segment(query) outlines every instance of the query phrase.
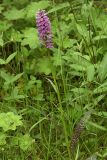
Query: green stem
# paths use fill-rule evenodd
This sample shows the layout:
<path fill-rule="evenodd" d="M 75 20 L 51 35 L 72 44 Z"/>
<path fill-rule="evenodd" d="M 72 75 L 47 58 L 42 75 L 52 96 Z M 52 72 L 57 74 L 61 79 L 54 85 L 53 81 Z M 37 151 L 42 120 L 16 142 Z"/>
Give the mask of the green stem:
<path fill-rule="evenodd" d="M 61 114 L 61 118 L 63 125 L 64 129 L 65 139 L 67 147 L 69 158 L 71 160 L 71 155 L 69 143 L 68 138 L 66 127 L 65 118 L 64 117 L 64 113 L 61 101 L 61 98 L 59 90 L 56 79 L 55 74 L 53 74 L 54 83 L 56 87 L 57 92 L 57 96 L 59 104 L 59 110 Z"/>

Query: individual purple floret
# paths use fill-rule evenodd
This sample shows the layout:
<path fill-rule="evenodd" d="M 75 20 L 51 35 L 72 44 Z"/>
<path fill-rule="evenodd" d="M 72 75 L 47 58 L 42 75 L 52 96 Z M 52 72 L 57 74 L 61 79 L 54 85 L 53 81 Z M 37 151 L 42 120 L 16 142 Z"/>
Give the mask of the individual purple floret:
<path fill-rule="evenodd" d="M 36 21 L 39 37 L 40 41 L 47 47 L 45 48 L 53 48 L 52 36 L 51 25 L 50 21 L 45 11 L 46 10 L 39 10 L 36 16 Z"/>

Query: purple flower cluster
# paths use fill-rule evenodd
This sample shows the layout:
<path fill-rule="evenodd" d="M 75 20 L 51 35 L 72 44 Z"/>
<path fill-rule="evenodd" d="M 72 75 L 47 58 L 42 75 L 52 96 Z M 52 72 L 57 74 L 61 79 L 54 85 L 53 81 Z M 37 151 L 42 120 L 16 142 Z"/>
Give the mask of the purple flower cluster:
<path fill-rule="evenodd" d="M 53 48 L 52 36 L 51 25 L 50 21 L 45 11 L 46 10 L 39 10 L 36 16 L 36 21 L 39 37 L 40 41 L 47 47 L 45 48 Z"/>
<path fill-rule="evenodd" d="M 76 146 L 81 134 L 85 128 L 85 126 L 91 115 L 93 111 L 93 109 L 85 113 L 83 117 L 81 118 L 79 122 L 76 126 L 76 127 L 72 136 L 71 144 L 71 148 L 73 154 L 74 152 L 74 150 Z"/>
<path fill-rule="evenodd" d="M 81 119 L 79 123 L 77 125 L 74 132 L 71 143 L 71 148 L 72 152 L 73 152 L 79 139 L 81 134 L 84 129 L 85 125 L 84 127 L 85 123 L 84 125 L 85 122 Z"/>

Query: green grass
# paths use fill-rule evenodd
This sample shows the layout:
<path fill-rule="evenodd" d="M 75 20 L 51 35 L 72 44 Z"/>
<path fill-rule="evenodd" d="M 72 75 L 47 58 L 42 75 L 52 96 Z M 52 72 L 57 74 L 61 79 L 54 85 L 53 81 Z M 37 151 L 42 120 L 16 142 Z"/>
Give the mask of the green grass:
<path fill-rule="evenodd" d="M 20 1 L 3 0 L 0 5 L 0 160 L 107 160 L 107 127 L 106 123 L 107 115 L 107 102 L 106 98 L 107 94 L 107 24 L 106 2 L 101 0 L 98 6 L 96 1 L 77 0 L 69 1 L 38 1 L 18 0 Z M 38 9 L 45 9 L 48 13 L 52 27 L 54 49 L 47 49 L 41 45 L 38 37 L 37 28 L 35 22 L 35 15 Z"/>

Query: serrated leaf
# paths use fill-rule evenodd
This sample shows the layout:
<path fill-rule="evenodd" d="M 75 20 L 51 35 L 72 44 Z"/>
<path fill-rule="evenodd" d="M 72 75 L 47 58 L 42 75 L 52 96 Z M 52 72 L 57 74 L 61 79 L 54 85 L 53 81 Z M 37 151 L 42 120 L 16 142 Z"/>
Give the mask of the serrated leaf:
<path fill-rule="evenodd" d="M 6 21 L 0 21 L 0 31 L 3 32 L 10 28 L 12 25 L 10 22 Z"/>
<path fill-rule="evenodd" d="M 6 81 L 10 80 L 12 76 L 8 73 L 7 74 L 5 70 L 2 70 L 0 73 L 0 77 L 1 77 Z"/>
<path fill-rule="evenodd" d="M 91 65 L 90 60 L 88 60 L 88 56 L 87 58 L 84 54 L 84 56 L 79 52 L 72 52 L 72 49 L 70 55 L 71 56 L 70 61 L 76 64 L 83 66 L 83 69 L 85 66 L 85 68 L 90 65 Z"/>
<path fill-rule="evenodd" d="M 11 32 L 11 41 L 21 42 L 23 37 L 22 38 L 22 34 L 18 31 L 13 29 Z"/>
<path fill-rule="evenodd" d="M 8 74 L 10 73 L 5 73 L 7 72 L 2 70 L 0 73 L 0 75 L 5 81 L 5 85 L 9 85 L 9 84 L 14 82 L 18 80 L 23 74 L 24 73 L 20 73 L 15 76 L 13 75 Z"/>
<path fill-rule="evenodd" d="M 58 53 L 56 54 L 56 52 L 52 58 L 53 62 L 53 65 L 57 66 L 61 66 L 63 62 L 63 60 L 60 53 L 59 55 Z"/>
<path fill-rule="evenodd" d="M 25 10 L 23 9 L 19 10 L 15 8 L 12 8 L 12 9 L 5 12 L 4 13 L 5 18 L 8 20 L 16 20 L 21 19 L 25 17 Z"/>
<path fill-rule="evenodd" d="M 65 49 L 69 48 L 73 48 L 74 44 L 76 44 L 77 40 L 76 42 L 76 39 L 69 39 L 69 37 L 65 37 L 63 41 L 63 46 Z"/>
<path fill-rule="evenodd" d="M 7 96 L 3 98 L 8 101 L 11 100 L 18 100 L 23 99 L 27 97 L 26 95 L 21 95 L 17 92 L 19 92 L 17 87 L 15 87 L 12 91 L 10 96 Z"/>
<path fill-rule="evenodd" d="M 38 68 L 38 72 L 42 73 L 46 73 L 44 74 L 48 75 L 52 72 L 51 67 L 50 59 L 46 58 L 42 58 L 41 60 L 40 58 L 38 65 L 37 63 Z"/>
<path fill-rule="evenodd" d="M 6 113 L 0 113 L 0 127 L 3 128 L 4 131 L 12 130 L 16 130 L 16 127 L 22 125 L 21 116 L 17 115 L 16 115 L 12 112 L 8 112 Z"/>
<path fill-rule="evenodd" d="M 23 74 L 24 73 L 20 73 L 15 76 L 12 76 L 11 79 L 4 83 L 6 84 L 6 85 L 11 83 L 11 84 L 18 80 Z"/>
<path fill-rule="evenodd" d="M 30 5 L 27 6 L 27 18 L 30 18 L 35 17 L 37 11 L 41 9 L 46 9 L 49 5 L 49 1 L 41 1 L 37 2 L 31 2 Z"/>
<path fill-rule="evenodd" d="M 21 44 L 23 45 L 21 46 L 29 45 L 31 49 L 37 48 L 37 47 L 39 44 L 38 34 L 36 29 L 34 28 L 29 28 L 23 31 L 24 33 L 24 39 L 23 39 Z"/>
<path fill-rule="evenodd" d="M 19 144 L 20 148 L 24 151 L 30 150 L 31 148 L 31 146 L 34 141 L 30 136 L 29 134 L 26 134 L 22 136 L 19 138 Z"/>

